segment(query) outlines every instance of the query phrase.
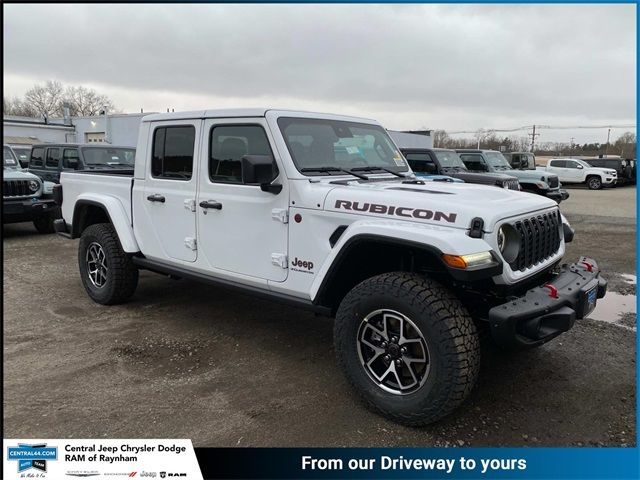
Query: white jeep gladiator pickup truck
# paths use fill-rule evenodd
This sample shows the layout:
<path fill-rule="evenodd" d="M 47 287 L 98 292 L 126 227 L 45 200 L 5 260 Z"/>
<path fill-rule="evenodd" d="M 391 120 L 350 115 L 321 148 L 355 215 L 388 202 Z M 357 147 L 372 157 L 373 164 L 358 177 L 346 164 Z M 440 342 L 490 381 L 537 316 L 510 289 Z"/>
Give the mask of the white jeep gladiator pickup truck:
<path fill-rule="evenodd" d="M 535 347 L 572 328 L 574 321 L 587 315 L 607 290 L 596 262 L 583 256 L 575 264 L 561 265 L 565 244 L 574 235 L 553 200 L 526 193 L 473 184 L 425 182 L 415 177 L 386 130 L 373 120 L 333 115 L 263 109 L 240 109 L 149 115 L 142 120 L 133 172 L 64 172 L 54 194 L 64 213 L 55 229 L 64 236 L 80 239 L 78 257 L 81 280 L 90 298 L 101 304 L 121 303 L 134 294 L 140 269 L 236 289 L 313 310 L 335 318 L 335 344 L 338 360 L 356 391 L 374 409 L 403 424 L 422 425 L 439 419 L 461 404 L 475 384 L 479 368 L 479 333 L 486 330 L 501 346 Z"/>
<path fill-rule="evenodd" d="M 537 167 L 538 170 L 542 170 L 557 175 L 562 183 L 580 183 L 585 184 L 589 189 L 596 190 L 600 189 L 604 186 L 614 186 L 617 181 L 617 171 L 613 169 L 593 167 L 583 160 L 571 158 L 552 158 L 547 163 L 547 167 Z"/>

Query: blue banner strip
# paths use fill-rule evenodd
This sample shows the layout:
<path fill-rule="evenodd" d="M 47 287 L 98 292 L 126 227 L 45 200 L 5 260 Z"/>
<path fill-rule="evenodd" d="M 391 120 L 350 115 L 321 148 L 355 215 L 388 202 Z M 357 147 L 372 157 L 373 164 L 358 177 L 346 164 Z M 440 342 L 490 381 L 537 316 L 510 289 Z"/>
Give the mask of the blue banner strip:
<path fill-rule="evenodd" d="M 640 479 L 638 448 L 632 448 L 436 448 L 429 449 L 407 448 L 386 449 L 380 448 L 335 448 L 232 449 L 196 448 L 195 451 L 204 479 L 237 478 L 251 479 L 294 478 L 298 479 L 399 478 L 530 479 Z"/>

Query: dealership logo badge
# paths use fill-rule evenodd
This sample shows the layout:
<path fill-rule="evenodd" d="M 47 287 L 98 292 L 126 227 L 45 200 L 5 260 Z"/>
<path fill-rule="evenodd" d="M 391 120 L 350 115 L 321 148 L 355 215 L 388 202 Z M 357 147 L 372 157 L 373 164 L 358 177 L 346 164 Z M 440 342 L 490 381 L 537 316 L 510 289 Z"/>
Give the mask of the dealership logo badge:
<path fill-rule="evenodd" d="M 31 469 L 39 470 L 43 472 L 47 472 L 47 461 L 52 461 L 57 460 L 57 447 L 49 447 L 45 444 L 19 444 L 15 447 L 7 447 L 8 460 L 14 460 L 18 462 L 18 472 L 22 472 Z"/>

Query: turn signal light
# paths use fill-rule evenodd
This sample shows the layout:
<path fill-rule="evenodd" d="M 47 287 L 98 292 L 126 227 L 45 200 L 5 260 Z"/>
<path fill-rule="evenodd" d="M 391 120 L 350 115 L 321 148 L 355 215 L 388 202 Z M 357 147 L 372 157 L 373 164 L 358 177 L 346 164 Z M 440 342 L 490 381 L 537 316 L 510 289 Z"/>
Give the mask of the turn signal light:
<path fill-rule="evenodd" d="M 444 254 L 442 257 L 443 261 L 449 266 L 454 268 L 465 269 L 486 265 L 493 263 L 493 258 L 490 251 L 471 254 L 458 256 L 456 255 Z"/>

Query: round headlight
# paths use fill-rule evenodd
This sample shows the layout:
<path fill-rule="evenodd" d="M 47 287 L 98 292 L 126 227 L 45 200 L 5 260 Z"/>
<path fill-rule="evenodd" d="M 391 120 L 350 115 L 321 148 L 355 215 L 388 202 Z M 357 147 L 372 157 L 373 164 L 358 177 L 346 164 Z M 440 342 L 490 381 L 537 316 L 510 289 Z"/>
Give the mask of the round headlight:
<path fill-rule="evenodd" d="M 501 253 L 503 253 L 506 245 L 506 236 L 504 232 L 504 227 L 500 227 L 498 231 L 497 238 L 498 246 Z"/>
<path fill-rule="evenodd" d="M 29 183 L 29 187 L 30 191 L 34 193 L 38 191 L 40 187 L 40 183 L 34 180 L 30 180 Z"/>
<path fill-rule="evenodd" d="M 509 224 L 505 224 L 498 229 L 497 238 L 498 247 L 502 256 L 507 263 L 511 263 L 517 258 L 520 247 L 520 236 L 516 230 Z"/>

